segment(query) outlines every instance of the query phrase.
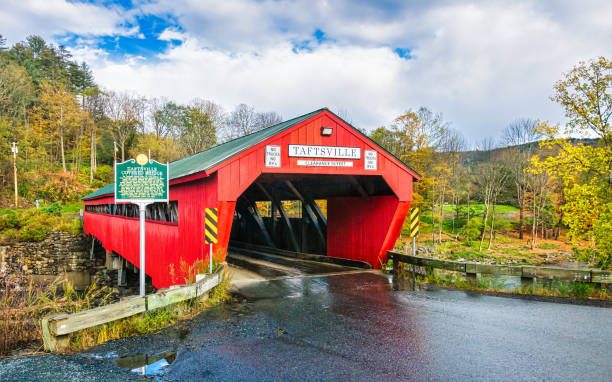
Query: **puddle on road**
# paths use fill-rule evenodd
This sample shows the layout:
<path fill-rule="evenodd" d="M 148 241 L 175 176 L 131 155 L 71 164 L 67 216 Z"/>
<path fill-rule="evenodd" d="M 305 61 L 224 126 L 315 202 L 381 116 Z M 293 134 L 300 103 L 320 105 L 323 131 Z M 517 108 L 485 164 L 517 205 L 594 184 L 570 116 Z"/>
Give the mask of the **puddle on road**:
<path fill-rule="evenodd" d="M 138 354 L 119 358 L 115 361 L 118 366 L 129 370 L 137 374 L 144 376 L 155 376 L 163 374 L 165 368 L 176 360 L 176 352 L 173 351 L 151 356 L 150 355 Z"/>

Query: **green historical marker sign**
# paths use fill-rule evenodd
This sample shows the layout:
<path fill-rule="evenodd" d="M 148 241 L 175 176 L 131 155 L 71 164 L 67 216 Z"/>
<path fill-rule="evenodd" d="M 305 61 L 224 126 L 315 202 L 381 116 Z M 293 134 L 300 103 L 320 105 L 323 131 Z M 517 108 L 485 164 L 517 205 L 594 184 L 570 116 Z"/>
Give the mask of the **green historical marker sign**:
<path fill-rule="evenodd" d="M 139 154 L 135 160 L 131 159 L 121 163 L 115 163 L 115 202 L 127 202 L 139 205 L 139 246 L 140 250 L 139 261 L 140 285 L 140 296 L 145 296 L 145 268 L 146 264 L 145 259 L 145 228 L 146 206 L 156 202 L 165 202 L 169 201 L 169 173 L 168 166 L 149 159 L 145 154 Z"/>
<path fill-rule="evenodd" d="M 115 202 L 130 202 L 134 203 L 145 202 L 159 202 L 168 201 L 169 195 L 169 183 L 168 165 L 152 160 L 148 160 L 147 156 L 140 154 L 136 160 L 131 159 L 124 162 L 115 164 Z"/>

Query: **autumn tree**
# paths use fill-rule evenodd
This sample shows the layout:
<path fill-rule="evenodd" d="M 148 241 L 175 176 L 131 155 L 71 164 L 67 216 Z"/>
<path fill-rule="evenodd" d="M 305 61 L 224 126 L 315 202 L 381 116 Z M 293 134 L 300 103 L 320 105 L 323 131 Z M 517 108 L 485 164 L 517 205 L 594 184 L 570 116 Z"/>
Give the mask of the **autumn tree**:
<path fill-rule="evenodd" d="M 40 105 L 34 109 L 35 118 L 41 131 L 53 132 L 57 140 L 60 154 L 62 169 L 65 173 L 67 171 L 65 142 L 66 134 L 79 125 L 81 116 L 79 107 L 73 94 L 62 88 L 46 83 L 42 83 L 41 89 Z"/>
<path fill-rule="evenodd" d="M 180 127 L 180 141 L 188 156 L 207 149 L 216 144 L 216 133 L 213 121 L 208 114 L 204 113 L 198 108 L 189 106 L 191 107 L 186 107 L 183 116 L 183 121 Z"/>
<path fill-rule="evenodd" d="M 485 208 L 483 214 L 483 224 L 480 241 L 479 251 L 482 251 L 483 244 L 490 218 L 488 250 L 491 248 L 494 234 L 495 220 L 495 211 L 499 195 L 505 185 L 508 178 L 508 171 L 501 161 L 497 157 L 493 157 L 488 160 L 478 165 L 476 169 L 476 182 L 479 186 L 480 193 Z M 484 139 L 480 144 L 480 149 L 492 155 L 492 150 L 494 146 L 492 139 Z"/>
<path fill-rule="evenodd" d="M 121 162 L 125 161 L 126 145 L 136 134 L 138 128 L 143 126 L 144 122 L 144 118 L 145 102 L 143 98 L 126 93 L 118 93 L 110 90 L 106 99 L 105 111 L 110 121 L 112 133 L 119 147 L 121 154 Z"/>
<path fill-rule="evenodd" d="M 239 104 L 228 116 L 225 122 L 225 129 L 224 140 L 229 140 L 253 133 L 273 125 L 281 122 L 282 120 L 280 115 L 274 112 L 257 113 L 253 107 L 245 104 Z"/>
<path fill-rule="evenodd" d="M 537 155 L 532 161 L 533 171 L 537 173 L 545 171 L 562 185 L 566 204 L 562 207 L 564 223 L 569 227 L 570 234 L 573 240 L 587 239 L 591 244 L 593 259 L 603 266 L 612 266 L 612 253 L 605 251 L 611 247 L 612 237 L 598 235 L 599 227 L 607 226 L 610 214 L 606 212 L 612 210 L 612 129 L 610 123 L 612 112 L 612 61 L 602 57 L 586 62 L 580 62 L 555 84 L 551 99 L 559 103 L 564 109 L 568 122 L 565 126 L 555 125 L 545 122 L 538 123 L 538 131 L 547 136 L 547 140 L 541 143 L 542 147 L 555 148 L 559 154 L 543 158 Z M 587 145 L 580 142 L 574 143 L 567 137 L 576 136 L 585 137 L 597 137 L 597 145 Z"/>
<path fill-rule="evenodd" d="M 104 129 L 107 124 L 107 119 L 105 113 L 106 96 L 98 87 L 85 90 L 82 94 L 82 107 L 88 114 L 88 126 L 90 138 L 90 177 L 89 181 L 92 185 L 94 175 L 96 171 L 98 159 L 97 150 L 98 132 Z"/>
<path fill-rule="evenodd" d="M 508 146 L 504 151 L 502 160 L 511 172 L 515 190 L 515 199 L 519 209 L 519 238 L 523 240 L 526 196 L 529 188 L 529 175 L 526 170 L 529 167 L 531 158 L 539 147 L 536 142 L 541 136 L 536 130 L 537 125 L 535 121 L 530 119 L 522 118 L 514 121 L 508 125 L 504 131 L 503 139 L 505 144 Z"/>

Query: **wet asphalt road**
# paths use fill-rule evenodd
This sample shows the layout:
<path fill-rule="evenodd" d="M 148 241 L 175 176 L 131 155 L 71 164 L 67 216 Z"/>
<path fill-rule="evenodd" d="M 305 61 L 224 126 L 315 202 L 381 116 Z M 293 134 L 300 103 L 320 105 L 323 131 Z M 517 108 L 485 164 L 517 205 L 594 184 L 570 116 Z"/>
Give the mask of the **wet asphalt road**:
<path fill-rule="evenodd" d="M 468 294 L 459 291 L 439 290 L 411 292 L 393 292 L 386 277 L 372 273 L 361 273 L 307 278 L 291 278 L 240 284 L 235 303 L 210 309 L 193 320 L 155 335 L 112 341 L 80 354 L 67 356 L 47 355 L 0 361 L 0 381 L 20 380 L 72 381 L 143 380 L 139 376 L 116 365 L 116 358 L 141 352 L 152 355 L 176 350 L 176 359 L 155 379 L 175 381 L 221 381 L 244 380 L 252 381 L 299 380 L 379 381 L 395 380 L 442 381 L 494 380 L 501 381 L 612 381 L 612 309 L 549 303 Z"/>

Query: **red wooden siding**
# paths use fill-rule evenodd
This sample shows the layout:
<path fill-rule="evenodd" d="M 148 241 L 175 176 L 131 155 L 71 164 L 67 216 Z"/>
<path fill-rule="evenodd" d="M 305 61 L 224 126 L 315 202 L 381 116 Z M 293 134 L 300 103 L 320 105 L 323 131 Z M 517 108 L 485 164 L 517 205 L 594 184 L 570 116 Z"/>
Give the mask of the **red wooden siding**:
<path fill-rule="evenodd" d="M 393 236 L 398 222 L 400 229 L 406 215 L 405 213 L 395 216 L 401 202 L 394 196 L 374 196 L 367 201 L 360 197 L 349 197 L 329 198 L 327 206 L 328 219 L 327 238 L 327 255 L 335 257 L 348 258 L 367 262 L 376 268 L 380 268 L 380 262 L 386 258 L 386 251 L 393 248 L 399 232 Z M 389 243 L 384 243 L 387 236 L 395 238 Z"/>
<path fill-rule="evenodd" d="M 205 261 L 208 255 L 208 247 L 204 248 L 203 239 L 202 213 L 205 207 L 215 207 L 217 203 L 217 176 L 212 176 L 206 179 L 181 184 L 171 187 L 170 194 L 170 200 L 178 200 L 178 224 L 158 222 L 147 220 L 146 225 L 146 272 L 151 278 L 155 287 L 160 288 L 185 282 L 185 270 L 199 259 Z M 139 263 L 139 219 L 95 213 L 85 212 L 84 217 L 85 233 L 93 235 L 101 241 L 105 249 L 119 254 L 138 267 Z M 88 204 L 102 204 L 113 203 L 114 199 L 111 196 L 84 202 Z"/>
<path fill-rule="evenodd" d="M 219 207 L 218 239 L 219 243 L 213 246 L 216 260 L 225 260 L 236 201 L 261 173 L 364 175 L 378 175 L 383 177 L 396 196 L 371 197 L 369 201 L 352 197 L 330 199 L 328 203 L 328 255 L 367 261 L 375 267 L 380 267 L 380 261 L 386 257 L 386 250 L 392 248 L 399 233 L 412 199 L 412 181 L 417 175 L 327 110 L 256 145 L 202 173 L 171 181 L 170 199 L 178 201 L 178 224 L 171 224 L 146 221 L 146 269 L 156 287 L 160 288 L 184 282 L 184 268 L 191 265 L 197 260 L 206 260 L 210 249 L 203 243 L 203 212 L 206 207 Z M 138 219 L 85 212 L 85 232 L 99 238 L 106 249 L 118 253 L 133 264 L 138 265 Z M 310 167 L 297 165 L 298 158 L 288 156 L 288 144 L 360 147 L 361 159 L 352 161 L 354 167 Z M 265 145 L 281 145 L 281 168 L 264 168 Z M 364 150 L 377 150 L 377 170 L 370 171 L 364 169 Z M 84 201 L 86 205 L 114 203 L 112 195 Z M 334 128 L 332 136 L 320 136 L 320 126 L 330 126 Z"/>

